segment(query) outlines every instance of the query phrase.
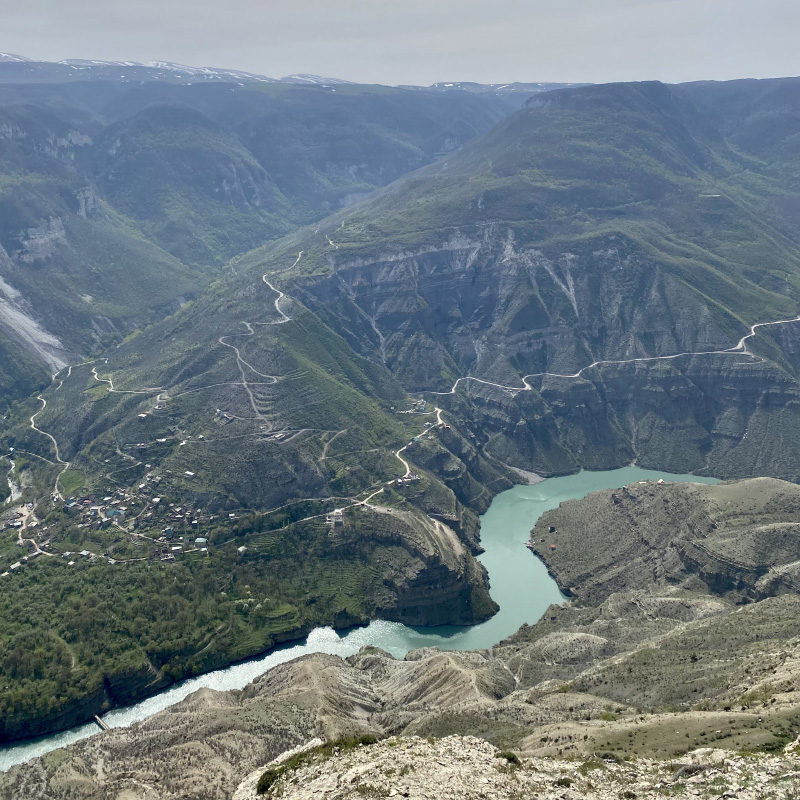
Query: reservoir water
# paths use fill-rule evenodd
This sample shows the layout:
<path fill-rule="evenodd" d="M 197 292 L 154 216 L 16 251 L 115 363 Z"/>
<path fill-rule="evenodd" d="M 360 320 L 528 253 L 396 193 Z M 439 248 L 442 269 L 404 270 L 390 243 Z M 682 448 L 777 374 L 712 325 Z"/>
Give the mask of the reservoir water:
<path fill-rule="evenodd" d="M 525 546 L 530 530 L 541 514 L 567 500 L 582 497 L 598 489 L 617 488 L 638 481 L 684 481 L 715 483 L 716 479 L 686 475 L 678 475 L 630 467 L 610 471 L 588 472 L 545 480 L 537 484 L 517 486 L 497 496 L 482 519 L 481 540 L 486 552 L 479 558 L 489 573 L 492 595 L 501 610 L 491 619 L 483 624 L 467 627 L 412 628 L 399 623 L 375 621 L 368 625 L 339 632 L 329 628 L 317 628 L 303 641 L 276 649 L 265 655 L 185 681 L 133 706 L 111 711 L 102 718 L 111 727 L 123 727 L 142 720 L 181 700 L 203 686 L 218 690 L 239 689 L 272 667 L 305 654 L 321 652 L 347 657 L 368 644 L 377 645 L 400 659 L 412 649 L 432 646 L 450 650 L 468 650 L 488 648 L 515 632 L 522 624 L 537 622 L 550 604 L 562 602 L 563 597 L 543 565 Z M 0 748 L 0 771 L 12 766 L 99 732 L 97 726 L 92 723 L 39 739 Z"/>

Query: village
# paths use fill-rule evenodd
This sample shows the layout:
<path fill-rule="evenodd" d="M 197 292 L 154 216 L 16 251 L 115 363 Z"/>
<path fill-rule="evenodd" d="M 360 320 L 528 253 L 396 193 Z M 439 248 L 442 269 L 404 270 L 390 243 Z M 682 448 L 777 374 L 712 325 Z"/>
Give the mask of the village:
<path fill-rule="evenodd" d="M 41 556 L 60 557 L 70 568 L 80 562 L 102 559 L 113 565 L 145 560 L 169 562 L 183 554 L 208 552 L 209 541 L 202 531 L 208 524 L 220 519 L 219 515 L 211 515 L 191 505 L 181 505 L 161 497 L 158 491 L 164 477 L 148 471 L 133 489 L 119 489 L 100 498 L 91 493 L 68 497 L 57 505 L 66 517 L 58 523 L 48 523 L 38 517 L 33 502 L 17 506 L 3 513 L 0 519 L 3 529 L 17 534 L 16 545 L 26 549 L 26 554 L 12 563 L 0 576 L 4 578 L 19 570 L 28 562 Z M 93 543 L 72 551 L 70 542 L 88 539 Z M 230 512 L 225 519 L 235 521 L 238 515 Z M 183 477 L 187 479 L 194 477 L 194 473 L 186 472 Z"/>
<path fill-rule="evenodd" d="M 0 578 L 6 578 L 23 568 L 25 564 L 41 556 L 58 557 L 70 568 L 82 563 L 102 560 L 114 566 L 134 561 L 173 562 L 185 555 L 194 553 L 207 554 L 211 543 L 207 530 L 213 524 L 235 523 L 238 513 L 212 514 L 189 503 L 170 502 L 168 488 L 177 476 L 183 483 L 195 479 L 195 473 L 188 470 L 176 476 L 168 469 L 157 472 L 148 464 L 143 464 L 147 471 L 132 488 L 117 488 L 102 496 L 90 492 L 70 495 L 63 499 L 55 493 L 51 500 L 64 515 L 56 522 L 48 522 L 37 515 L 36 503 L 30 502 L 13 507 L 0 514 L 0 529 L 16 532 L 16 546 L 26 549 L 25 555 L 16 557 L 5 569 L 0 560 Z M 421 433 L 414 437 L 396 453 L 407 468 L 404 474 L 385 483 L 386 488 L 405 487 L 422 479 L 399 455 L 406 450 L 412 450 L 426 440 L 434 440 L 434 431 L 450 429 L 437 412 L 437 422 L 427 421 Z M 344 509 L 336 508 L 323 516 L 333 531 L 344 524 Z M 418 415 L 431 414 L 424 398 L 411 401 L 411 407 L 397 413 Z M 224 424 L 229 414 L 217 408 L 216 420 Z M 280 431 L 269 438 L 279 441 L 292 432 Z M 241 556 L 247 548 L 241 547 L 237 550 Z M 138 413 L 140 419 L 148 417 L 146 413 Z M 134 443 L 133 447 L 145 447 Z"/>

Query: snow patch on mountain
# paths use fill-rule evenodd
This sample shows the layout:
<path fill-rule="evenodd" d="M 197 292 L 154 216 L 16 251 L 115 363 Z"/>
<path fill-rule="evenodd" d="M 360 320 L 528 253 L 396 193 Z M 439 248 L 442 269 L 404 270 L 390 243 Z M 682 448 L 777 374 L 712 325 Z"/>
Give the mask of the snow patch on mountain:
<path fill-rule="evenodd" d="M 342 79 L 328 77 L 311 74 L 293 74 L 291 75 L 282 77 L 280 82 L 285 83 L 311 84 L 318 85 L 341 85 L 352 84 L 353 82 Z"/>

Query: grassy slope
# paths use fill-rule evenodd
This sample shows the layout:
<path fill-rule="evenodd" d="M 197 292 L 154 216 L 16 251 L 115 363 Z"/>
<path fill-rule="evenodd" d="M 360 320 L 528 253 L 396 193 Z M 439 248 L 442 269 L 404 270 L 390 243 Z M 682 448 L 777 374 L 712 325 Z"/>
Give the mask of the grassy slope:
<path fill-rule="evenodd" d="M 544 251 L 594 242 L 610 233 L 623 236 L 699 294 L 721 304 L 727 313 L 752 320 L 778 316 L 795 308 L 782 290 L 786 282 L 796 294 L 798 259 L 789 229 L 775 227 L 759 213 L 768 197 L 789 192 L 787 177 L 761 157 L 739 152 L 701 114 L 677 93 L 655 83 L 590 88 L 547 94 L 443 162 L 408 176 L 364 203 L 331 217 L 315 236 L 308 230 L 247 256 L 247 263 L 261 262 L 280 271 L 290 255 L 303 248 L 304 256 L 293 275 L 319 275 L 353 258 L 368 257 L 378 250 L 399 253 L 408 248 L 441 245 L 454 230 L 465 232 L 493 226 L 511 230 L 522 245 L 533 244 Z M 333 253 L 325 237 L 330 236 L 339 247 Z"/>
<path fill-rule="evenodd" d="M 251 154 L 226 131 L 198 112 L 184 107 L 154 105 L 105 128 L 86 155 L 88 169 L 115 208 L 133 219 L 148 238 L 188 263 L 206 266 L 219 265 L 234 255 L 295 228 L 295 212 Z"/>

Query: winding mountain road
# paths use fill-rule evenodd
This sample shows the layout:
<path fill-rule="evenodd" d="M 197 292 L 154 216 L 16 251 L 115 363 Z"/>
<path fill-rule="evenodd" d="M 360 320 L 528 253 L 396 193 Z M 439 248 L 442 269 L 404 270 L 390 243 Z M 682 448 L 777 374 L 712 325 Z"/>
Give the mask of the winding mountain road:
<path fill-rule="evenodd" d="M 54 557 L 53 553 L 42 550 L 35 536 L 29 537 L 25 537 L 23 534 L 29 527 L 31 517 L 35 517 L 33 525 L 37 524 L 34 510 L 29 509 L 25 506 L 21 506 L 18 513 L 21 513 L 23 526 L 22 528 L 17 529 L 18 544 L 24 548 L 29 543 L 33 549 L 32 556 L 45 555 L 43 556 Z"/>
<path fill-rule="evenodd" d="M 115 388 L 111 378 L 101 378 L 97 373 L 96 367 L 92 367 L 92 374 L 96 381 L 108 384 L 108 391 L 113 393 L 128 394 L 152 394 L 164 391 L 159 387 L 155 387 L 138 390 L 120 390 Z M 109 359 L 103 359 L 106 364 Z"/>
<path fill-rule="evenodd" d="M 54 436 L 47 432 L 37 427 L 35 420 L 37 416 L 45 410 L 47 403 L 43 396 L 38 394 L 37 399 L 42 403 L 42 407 L 30 417 L 30 428 L 35 431 L 48 438 L 51 442 L 54 449 L 56 460 L 62 468 L 57 475 L 54 484 L 53 495 L 63 499 L 62 495 L 59 488 L 59 483 L 61 476 L 70 466 L 70 462 L 66 461 L 61 458 L 58 444 Z"/>
<path fill-rule="evenodd" d="M 58 386 L 53 391 L 59 391 L 63 386 L 64 380 L 67 380 L 71 376 L 72 370 L 72 365 L 69 365 L 67 373 L 64 378 L 60 378 Z M 55 374 L 54 379 L 58 377 L 59 372 Z"/>
<path fill-rule="evenodd" d="M 277 296 L 274 302 L 275 309 L 282 319 L 272 321 L 255 323 L 243 320 L 242 324 L 247 328 L 247 333 L 226 335 L 218 338 L 220 344 L 233 350 L 242 380 L 241 384 L 248 395 L 251 407 L 257 419 L 268 425 L 271 431 L 273 427 L 271 422 L 259 409 L 245 369 L 246 368 L 260 377 L 268 379 L 273 384 L 278 382 L 283 377 L 263 373 L 258 370 L 241 356 L 239 348 L 224 340 L 236 336 L 245 336 L 250 337 L 255 335 L 254 325 L 270 326 L 284 324 L 292 320 L 280 307 L 281 300 L 285 297 L 284 293 L 274 287 L 264 274 L 262 280 Z M 293 266 L 299 262 L 302 255 L 301 250 Z"/>
<path fill-rule="evenodd" d="M 411 467 L 409 463 L 401 454 L 407 449 L 408 445 L 405 445 L 394 453 L 395 456 L 401 463 L 405 468 L 405 472 L 401 477 L 405 478 L 409 476 L 411 472 Z"/>
<path fill-rule="evenodd" d="M 532 386 L 528 383 L 529 379 L 540 377 L 551 377 L 577 379 L 585 372 L 599 366 L 608 365 L 620 365 L 644 362 L 671 360 L 683 357 L 694 356 L 740 354 L 756 358 L 758 357 L 747 349 L 747 341 L 756 335 L 756 329 L 763 327 L 775 326 L 789 324 L 800 321 L 800 315 L 794 318 L 754 324 L 750 328 L 750 332 L 741 338 L 735 346 L 726 349 L 709 351 L 685 352 L 663 356 L 639 357 L 631 359 L 613 360 L 598 360 L 582 368 L 575 373 L 567 374 L 544 372 L 529 374 L 522 378 L 523 386 L 509 386 L 470 376 L 465 376 L 457 379 L 450 390 L 446 392 L 426 392 L 438 396 L 454 394 L 459 384 L 463 381 L 473 381 L 505 390 L 515 392 L 533 390 Z"/>

